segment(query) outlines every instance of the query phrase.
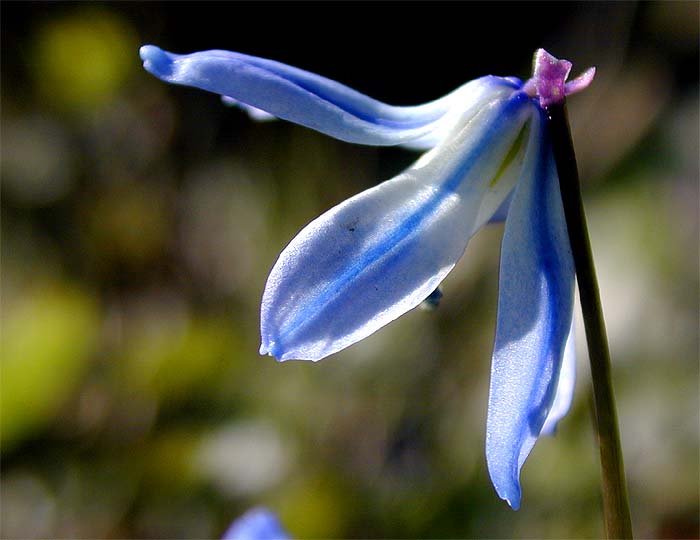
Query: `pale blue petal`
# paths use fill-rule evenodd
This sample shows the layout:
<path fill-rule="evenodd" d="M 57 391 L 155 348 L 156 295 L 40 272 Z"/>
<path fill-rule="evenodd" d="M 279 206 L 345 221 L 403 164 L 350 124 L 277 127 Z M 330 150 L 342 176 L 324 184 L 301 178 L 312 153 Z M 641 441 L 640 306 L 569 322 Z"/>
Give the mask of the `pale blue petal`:
<path fill-rule="evenodd" d="M 244 111 L 253 120 L 263 122 L 277 119 L 275 116 L 255 107 L 248 105 L 228 96 L 221 96 L 222 103 L 228 106 L 237 107 Z"/>
<path fill-rule="evenodd" d="M 514 190 L 512 190 L 489 220 L 489 223 L 501 223 L 505 221 L 507 217 L 510 206 L 513 196 Z"/>
<path fill-rule="evenodd" d="M 233 522 L 222 538 L 224 540 L 288 540 L 290 537 L 283 529 L 276 515 L 270 511 L 264 508 L 256 508 L 249 511 Z"/>
<path fill-rule="evenodd" d="M 567 339 L 554 402 L 545 422 L 542 428 L 541 434 L 546 435 L 555 435 L 557 424 L 568 412 L 571 406 L 573 399 L 575 387 L 576 373 L 576 360 L 575 339 L 574 320 L 572 316 L 572 322 L 570 331 Z"/>
<path fill-rule="evenodd" d="M 523 85 L 509 79 L 489 76 L 472 81 L 442 98 L 424 105 L 409 107 L 391 106 L 370 98 L 341 84 L 315 74 L 274 61 L 228 51 L 214 50 L 182 55 L 173 54 L 152 45 L 145 45 L 139 50 L 145 69 L 157 77 L 167 82 L 195 87 L 223 95 L 277 117 L 303 125 L 348 142 L 376 145 L 395 145 L 418 139 L 417 147 L 428 148 L 435 145 L 453 125 L 455 118 L 470 107 L 478 111 L 482 104 L 491 100 L 494 92 L 511 92 Z"/>
<path fill-rule="evenodd" d="M 502 248 L 497 326 L 492 368 L 487 421 L 486 454 L 489 472 L 497 493 L 515 509 L 520 506 L 521 492 L 519 477 L 521 468 L 537 439 L 554 400 L 565 346 L 571 323 L 574 293 L 574 270 L 554 161 L 542 111 L 538 110 L 522 176 L 518 183 L 506 222 Z"/>
<path fill-rule="evenodd" d="M 271 272 L 263 296 L 261 312 L 261 354 L 271 354 L 280 360 L 293 359 L 319 360 L 360 340 L 419 304 L 433 292 L 461 256 L 471 235 L 491 217 L 516 182 L 524 157 L 524 150 L 513 153 L 514 142 L 524 140 L 521 135 L 535 108 L 530 99 L 522 92 L 513 92 L 509 98 L 494 99 L 474 117 L 456 127 L 453 134 L 400 175 L 349 199 L 319 217 L 300 232 L 283 251 Z M 506 156 L 514 156 L 505 168 Z"/>

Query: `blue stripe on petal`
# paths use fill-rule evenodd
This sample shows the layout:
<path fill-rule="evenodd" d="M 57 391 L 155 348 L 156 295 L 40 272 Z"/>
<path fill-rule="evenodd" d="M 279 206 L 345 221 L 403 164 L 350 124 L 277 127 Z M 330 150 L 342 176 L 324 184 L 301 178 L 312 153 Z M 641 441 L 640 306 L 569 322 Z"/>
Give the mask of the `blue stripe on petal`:
<path fill-rule="evenodd" d="M 283 529 L 276 515 L 269 510 L 262 508 L 254 508 L 244 514 L 233 522 L 222 538 L 222 540 L 286 540 L 290 537 Z"/>
<path fill-rule="evenodd" d="M 293 359 L 319 360 L 360 340 L 419 304 L 435 289 L 461 256 L 470 237 L 490 216 L 482 207 L 487 194 L 494 213 L 510 190 L 518 173 L 519 164 L 516 160 L 498 183 L 490 184 L 520 131 L 534 109 L 529 98 L 519 91 L 507 99 L 497 99 L 464 125 L 455 129 L 453 136 L 427 154 L 403 174 L 355 196 L 327 212 L 305 227 L 281 254 L 270 274 L 263 297 L 261 312 L 261 354 L 271 354 L 280 360 Z"/>
<path fill-rule="evenodd" d="M 415 107 L 398 107 L 388 105 L 368 97 L 339 83 L 312 73 L 277 62 L 234 52 L 215 50 L 183 55 L 174 54 L 147 44 L 140 49 L 145 69 L 157 77 L 167 82 L 195 87 L 223 95 L 281 118 L 306 126 L 348 142 L 377 145 L 396 145 L 416 140 L 418 147 L 427 148 L 437 144 L 445 130 L 452 126 L 456 111 L 460 112 L 471 107 L 480 108 L 481 103 L 492 98 L 494 92 L 510 92 L 521 87 L 510 79 L 488 76 L 470 82 L 439 100 Z"/>
<path fill-rule="evenodd" d="M 487 422 L 486 453 L 489 472 L 496 492 L 516 510 L 520 505 L 521 493 L 519 478 L 521 468 L 537 439 L 554 400 L 566 341 L 569 334 L 574 299 L 574 270 L 553 157 L 542 111 L 538 109 L 537 128 L 533 129 L 522 177 L 517 186 L 506 222 L 502 248 L 497 328 L 492 368 Z"/>

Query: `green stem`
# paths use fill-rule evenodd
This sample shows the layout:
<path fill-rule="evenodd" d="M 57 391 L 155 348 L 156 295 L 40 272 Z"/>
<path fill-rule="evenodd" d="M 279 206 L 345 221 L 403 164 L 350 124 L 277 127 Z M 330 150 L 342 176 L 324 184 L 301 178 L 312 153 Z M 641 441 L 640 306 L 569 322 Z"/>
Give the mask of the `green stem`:
<path fill-rule="evenodd" d="M 633 536 L 615 402 L 611 376 L 611 363 L 597 280 L 588 233 L 575 156 L 565 103 L 547 107 L 548 120 L 566 220 L 574 261 L 589 353 L 594 399 L 596 424 L 601 460 L 603 502 L 607 539 L 631 539 Z"/>

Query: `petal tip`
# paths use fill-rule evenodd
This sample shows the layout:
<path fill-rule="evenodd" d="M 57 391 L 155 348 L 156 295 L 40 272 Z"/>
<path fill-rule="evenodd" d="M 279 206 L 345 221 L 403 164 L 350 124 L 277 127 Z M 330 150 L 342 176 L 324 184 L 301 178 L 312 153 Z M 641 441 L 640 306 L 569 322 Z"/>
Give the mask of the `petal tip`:
<path fill-rule="evenodd" d="M 516 470 L 510 459 L 504 459 L 499 456 L 498 449 L 490 447 L 487 433 L 487 446 L 486 457 L 488 473 L 492 484 L 498 496 L 503 500 L 514 510 L 519 510 L 521 501 L 521 488 L 519 478 L 519 468 Z"/>
<path fill-rule="evenodd" d="M 284 351 L 276 342 L 264 340 L 261 345 L 259 351 L 260 355 L 273 357 L 277 362 L 283 362 L 289 360 L 295 359 L 294 354 L 289 351 Z"/>
<path fill-rule="evenodd" d="M 170 54 L 156 46 L 152 45 L 145 45 L 140 48 L 139 52 L 140 56 L 143 61 L 143 67 L 149 72 L 159 78 L 168 77 L 172 71 L 173 60 Z"/>
<path fill-rule="evenodd" d="M 511 508 L 511 509 L 515 511 L 519 510 L 520 506 L 520 499 L 519 496 L 516 500 L 515 497 L 512 501 L 508 498 L 504 498 L 504 499 Z"/>
<path fill-rule="evenodd" d="M 514 479 L 510 479 L 506 483 L 506 485 L 494 482 L 494 486 L 499 497 L 503 500 L 515 511 L 519 510 L 521 502 L 521 489 L 518 481 Z"/>
<path fill-rule="evenodd" d="M 270 343 L 265 341 L 263 341 L 260 346 L 259 350 L 259 354 L 265 356 L 270 356 L 274 357 L 278 361 L 280 361 L 278 354 L 275 354 L 274 348 L 274 343 Z"/>

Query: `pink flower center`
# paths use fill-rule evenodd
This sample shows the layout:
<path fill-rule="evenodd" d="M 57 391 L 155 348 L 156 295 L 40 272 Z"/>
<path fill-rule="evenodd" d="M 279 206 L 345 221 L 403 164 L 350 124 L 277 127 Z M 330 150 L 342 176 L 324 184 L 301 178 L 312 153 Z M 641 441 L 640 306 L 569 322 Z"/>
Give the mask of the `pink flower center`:
<path fill-rule="evenodd" d="M 576 93 L 586 88 L 592 81 L 595 75 L 595 68 L 591 67 L 578 77 L 567 84 L 566 80 L 573 64 L 566 60 L 556 58 L 543 49 L 538 49 L 535 54 L 533 64 L 533 77 L 525 83 L 524 88 L 525 92 L 532 97 L 537 97 L 543 108 L 564 102 L 566 96 Z"/>

